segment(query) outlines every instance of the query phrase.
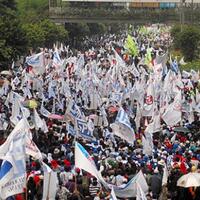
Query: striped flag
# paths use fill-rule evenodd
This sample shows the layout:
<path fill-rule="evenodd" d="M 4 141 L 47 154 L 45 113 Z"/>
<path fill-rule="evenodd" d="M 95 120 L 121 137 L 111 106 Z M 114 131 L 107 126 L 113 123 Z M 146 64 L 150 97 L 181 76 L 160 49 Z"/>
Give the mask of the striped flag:
<path fill-rule="evenodd" d="M 113 129 L 113 133 L 119 137 L 123 139 L 132 144 L 134 143 L 135 138 L 135 134 L 133 129 L 132 128 L 127 114 L 122 107 L 121 107 L 119 111 L 118 112 L 115 123 L 111 124 L 111 128 Z"/>

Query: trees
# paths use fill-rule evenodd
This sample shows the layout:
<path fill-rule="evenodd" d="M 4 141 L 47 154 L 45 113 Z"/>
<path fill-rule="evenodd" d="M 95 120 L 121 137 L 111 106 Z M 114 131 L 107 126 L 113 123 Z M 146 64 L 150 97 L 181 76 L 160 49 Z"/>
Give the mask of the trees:
<path fill-rule="evenodd" d="M 36 23 L 47 18 L 48 18 L 48 0 L 17 0 L 17 9 L 19 16 L 20 20 L 24 23 Z"/>
<path fill-rule="evenodd" d="M 49 20 L 47 19 L 40 21 L 39 25 L 44 34 L 44 38 L 43 45 L 46 47 L 51 47 L 54 43 L 58 41 L 59 42 L 64 42 L 66 41 L 68 37 L 68 33 L 65 29 L 64 26 L 58 25 L 57 25 Z"/>
<path fill-rule="evenodd" d="M 26 34 L 26 35 L 28 42 L 28 46 L 29 48 L 46 47 L 52 47 L 55 42 L 64 42 L 67 40 L 68 36 L 68 32 L 61 26 L 55 24 L 49 20 L 42 20 L 41 22 L 37 23 L 28 23 L 23 25 L 23 29 Z"/>
<path fill-rule="evenodd" d="M 199 50 L 198 50 L 200 43 L 200 29 L 199 29 L 195 27 L 186 27 L 180 34 L 179 43 L 180 41 L 180 47 L 182 52 L 186 59 L 187 60 L 191 61 L 195 59 L 199 54 Z"/>
<path fill-rule="evenodd" d="M 195 26 L 191 26 L 187 25 L 188 26 L 183 26 L 182 31 L 181 30 L 180 26 L 174 26 L 171 31 L 171 33 L 174 39 L 174 47 L 180 49 L 183 55 L 186 59 L 187 61 L 191 61 L 198 57 L 199 53 L 200 37 L 200 28 L 199 28 Z"/>
<path fill-rule="evenodd" d="M 19 55 L 23 54 L 26 50 L 27 41 L 25 35 L 23 31 L 20 23 L 17 17 L 16 9 L 16 5 L 14 0 L 1 0 L 0 3 L 0 54 L 0 61 L 1 67 L 5 67 L 4 68 L 12 62 L 12 59 L 16 59 Z"/>

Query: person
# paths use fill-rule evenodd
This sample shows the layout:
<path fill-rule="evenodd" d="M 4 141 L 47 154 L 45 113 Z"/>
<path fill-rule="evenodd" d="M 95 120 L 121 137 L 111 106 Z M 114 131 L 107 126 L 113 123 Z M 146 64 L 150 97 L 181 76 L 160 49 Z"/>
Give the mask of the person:
<path fill-rule="evenodd" d="M 161 191 L 162 182 L 162 178 L 160 173 L 159 172 L 157 167 L 154 171 L 153 175 L 152 175 L 150 183 L 150 187 L 152 192 L 152 198 L 156 200 L 158 199 Z"/>
<path fill-rule="evenodd" d="M 101 187 L 96 178 L 93 178 L 91 181 L 90 185 L 89 186 L 89 190 L 90 196 L 94 198 L 100 190 L 101 188 Z"/>
<path fill-rule="evenodd" d="M 56 200 L 68 200 L 68 196 L 70 195 L 69 189 L 68 191 L 67 189 L 63 183 L 61 183 L 60 182 L 59 187 L 56 194 Z"/>

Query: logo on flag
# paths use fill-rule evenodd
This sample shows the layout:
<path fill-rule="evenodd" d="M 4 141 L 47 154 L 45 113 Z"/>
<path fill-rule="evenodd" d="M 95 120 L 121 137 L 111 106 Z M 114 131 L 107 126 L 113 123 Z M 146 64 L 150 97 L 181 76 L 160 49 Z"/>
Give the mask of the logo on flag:
<path fill-rule="evenodd" d="M 93 135 L 91 131 L 89 131 L 87 122 L 81 119 L 76 119 L 77 125 L 77 127 L 79 131 L 80 136 L 85 137 L 87 139 L 91 140 L 95 139 L 93 137 Z"/>
<path fill-rule="evenodd" d="M 146 97 L 145 102 L 148 106 L 149 105 L 153 104 L 153 97 L 154 96 L 150 95 Z"/>

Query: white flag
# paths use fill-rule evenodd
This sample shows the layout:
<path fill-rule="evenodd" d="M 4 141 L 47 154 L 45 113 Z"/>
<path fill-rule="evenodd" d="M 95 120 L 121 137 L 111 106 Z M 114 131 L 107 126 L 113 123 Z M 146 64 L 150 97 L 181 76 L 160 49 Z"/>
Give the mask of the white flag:
<path fill-rule="evenodd" d="M 58 186 L 58 181 L 57 172 L 51 171 L 48 173 L 49 172 L 44 172 L 44 179 L 43 192 L 43 196 L 42 200 L 47 200 L 45 199 L 51 200 L 55 200 L 55 198 Z"/>
<path fill-rule="evenodd" d="M 36 110 L 35 108 L 34 111 L 34 121 L 36 129 L 42 128 L 40 129 L 42 129 L 44 125 L 44 124 L 42 120 Z"/>
<path fill-rule="evenodd" d="M 146 196 L 139 183 L 136 183 L 137 187 L 137 191 L 136 200 L 147 200 Z"/>
<path fill-rule="evenodd" d="M 154 88 L 153 83 L 154 82 L 150 81 L 146 92 L 147 92 L 144 103 L 143 110 L 143 116 L 153 116 L 154 112 Z"/>
<path fill-rule="evenodd" d="M 182 101 L 181 96 L 181 91 L 180 91 L 175 98 L 173 103 L 170 104 L 163 115 L 162 114 L 162 118 L 168 126 L 173 126 L 180 122 L 181 120 L 182 112 L 181 110 L 182 106 L 181 99 Z"/>
<path fill-rule="evenodd" d="M 143 154 L 148 155 L 152 155 L 153 151 L 153 144 L 152 137 L 151 133 L 147 133 L 146 135 L 146 139 L 143 135 L 142 138 L 143 150 Z"/>
<path fill-rule="evenodd" d="M 7 139 L 6 141 L 0 148 L 4 150 L 1 151 L 1 159 L 4 159 L 3 164 L 7 163 L 8 161 L 10 164 L 10 170 L 5 174 L 5 172 L 2 167 L 1 170 L 1 174 L 5 175 L 10 174 L 9 175 L 9 176 L 10 177 L 6 176 L 7 179 L 2 179 L 2 183 L 0 180 L 0 192 L 1 190 L 0 197 L 4 199 L 5 199 L 10 196 L 17 194 L 22 193 L 26 184 L 26 175 L 25 154 L 25 145 L 26 141 L 25 138 L 28 133 L 28 130 L 26 125 L 26 121 L 22 119 L 14 130 Z"/>
<path fill-rule="evenodd" d="M 117 200 L 117 198 L 114 191 L 113 186 L 112 188 L 110 196 L 110 199 L 108 200 Z"/>
<path fill-rule="evenodd" d="M 160 122 L 160 115 L 157 115 L 153 117 L 153 122 L 147 125 L 146 129 L 145 130 L 146 133 L 154 133 L 160 131 L 161 127 Z"/>
<path fill-rule="evenodd" d="M 168 175 L 169 175 L 166 164 L 165 164 L 163 173 L 162 182 L 162 186 L 167 185 L 168 179 Z"/>
<path fill-rule="evenodd" d="M 175 142 L 176 138 L 176 134 L 174 134 L 170 141 L 172 142 L 172 144 Z"/>
<path fill-rule="evenodd" d="M 120 187 L 119 185 L 119 187 L 115 186 L 113 186 L 116 196 L 120 198 L 127 198 L 136 197 L 137 195 L 137 185 L 138 183 L 141 187 L 144 193 L 147 193 L 148 191 L 148 186 L 145 178 L 141 170 L 127 183 L 127 184 Z"/>
<path fill-rule="evenodd" d="M 111 124 L 110 128 L 111 127 L 113 129 L 113 133 L 119 137 L 125 140 L 129 143 L 133 144 L 135 139 L 135 135 L 134 131 L 131 126 L 127 113 L 125 112 L 123 108 L 120 108 L 120 110 L 118 112 L 115 123 Z"/>
<path fill-rule="evenodd" d="M 42 155 L 40 151 L 32 139 L 32 135 L 31 134 L 27 134 L 26 137 L 25 150 L 27 155 L 29 155 L 41 161 L 42 159 Z"/>

